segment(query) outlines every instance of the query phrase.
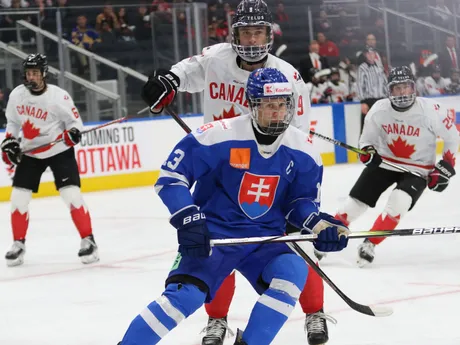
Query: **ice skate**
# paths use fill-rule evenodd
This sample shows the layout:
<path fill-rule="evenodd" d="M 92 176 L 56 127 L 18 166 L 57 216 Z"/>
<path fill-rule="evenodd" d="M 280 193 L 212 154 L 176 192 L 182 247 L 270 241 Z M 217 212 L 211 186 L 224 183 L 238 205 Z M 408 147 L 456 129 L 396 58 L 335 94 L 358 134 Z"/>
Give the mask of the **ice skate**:
<path fill-rule="evenodd" d="M 363 267 L 373 262 L 374 258 L 375 245 L 367 239 L 365 239 L 363 243 L 358 247 L 358 258 L 357 262 L 359 267 Z"/>
<path fill-rule="evenodd" d="M 228 329 L 228 331 L 230 336 L 233 336 L 234 334 L 228 326 L 227 321 L 227 317 L 221 318 L 213 318 L 209 317 L 208 324 L 201 332 L 206 332 L 206 336 L 202 339 L 202 345 L 223 345 L 223 343 Z"/>
<path fill-rule="evenodd" d="M 93 263 L 99 261 L 98 248 L 95 242 L 93 234 L 81 239 L 81 247 L 78 253 L 78 255 L 80 258 L 82 263 L 87 264 Z"/>
<path fill-rule="evenodd" d="M 10 267 L 22 265 L 24 263 L 25 247 L 25 241 L 23 240 L 18 240 L 13 242 L 13 244 L 10 250 L 6 253 L 5 258 L 8 266 Z"/>
<path fill-rule="evenodd" d="M 237 331 L 237 334 L 234 345 L 247 345 L 242 339 L 243 333 L 239 328 Z"/>
<path fill-rule="evenodd" d="M 319 312 L 311 314 L 306 314 L 305 325 L 305 331 L 307 336 L 307 340 L 309 345 L 322 345 L 327 343 L 328 339 L 328 330 L 326 321 L 331 321 L 334 325 L 337 321 L 329 315 L 324 314 L 322 308 Z"/>

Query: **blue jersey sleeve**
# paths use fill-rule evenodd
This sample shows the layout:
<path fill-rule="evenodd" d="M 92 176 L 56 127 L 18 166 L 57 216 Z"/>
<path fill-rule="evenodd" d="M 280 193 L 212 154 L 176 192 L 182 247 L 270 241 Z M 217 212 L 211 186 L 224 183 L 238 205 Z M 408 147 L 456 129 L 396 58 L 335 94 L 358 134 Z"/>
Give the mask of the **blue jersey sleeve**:
<path fill-rule="evenodd" d="M 286 217 L 287 221 L 296 227 L 301 229 L 306 220 L 310 218 L 313 214 L 318 214 L 320 207 L 320 197 L 323 172 L 323 166 L 311 159 L 308 163 L 302 166 L 296 174 L 295 178 L 291 184 L 287 198 L 286 211 Z"/>
<path fill-rule="evenodd" d="M 183 208 L 194 204 L 190 189 L 199 178 L 213 169 L 213 165 L 210 159 L 210 148 L 200 144 L 192 134 L 189 134 L 178 143 L 161 167 L 159 178 L 155 185 L 155 189 L 157 193 L 172 214 Z"/>

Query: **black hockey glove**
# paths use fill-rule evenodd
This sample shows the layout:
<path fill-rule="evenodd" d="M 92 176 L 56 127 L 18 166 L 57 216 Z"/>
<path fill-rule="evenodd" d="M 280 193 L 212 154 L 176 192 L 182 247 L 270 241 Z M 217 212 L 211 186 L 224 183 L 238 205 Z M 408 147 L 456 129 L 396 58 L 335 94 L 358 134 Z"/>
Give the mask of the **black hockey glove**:
<path fill-rule="evenodd" d="M 149 78 L 147 82 L 143 87 L 141 95 L 143 100 L 147 103 L 152 113 L 160 113 L 164 108 L 172 103 L 174 99 L 180 84 L 180 78 L 170 71 L 161 69 L 155 71 Z"/>
<path fill-rule="evenodd" d="M 198 206 L 192 205 L 182 209 L 171 216 L 170 221 L 171 225 L 177 229 L 179 247 L 179 251 L 182 255 L 197 258 L 205 258 L 211 255 L 210 237 L 206 222 L 205 215 L 199 211 Z"/>
<path fill-rule="evenodd" d="M 447 187 L 449 183 L 450 178 L 455 175 L 455 169 L 451 165 L 451 164 L 444 160 L 440 160 L 435 167 L 430 173 L 428 177 L 428 188 L 433 191 L 440 192 L 444 191 Z"/>
<path fill-rule="evenodd" d="M 21 151 L 19 143 L 17 139 L 13 137 L 9 137 L 4 139 L 1 145 L 2 154 L 2 158 L 5 163 L 6 164 L 10 166 L 12 165 L 16 165 L 20 163 L 22 154 Z"/>
<path fill-rule="evenodd" d="M 382 159 L 380 155 L 378 153 L 373 146 L 367 146 L 361 149 L 367 152 L 367 154 L 359 154 L 359 158 L 362 163 L 371 168 L 373 168 L 377 167 L 382 163 Z"/>
<path fill-rule="evenodd" d="M 64 141 L 67 146 L 74 146 L 78 144 L 80 142 L 81 138 L 81 134 L 80 130 L 74 127 L 69 130 L 65 130 L 63 134 Z"/>

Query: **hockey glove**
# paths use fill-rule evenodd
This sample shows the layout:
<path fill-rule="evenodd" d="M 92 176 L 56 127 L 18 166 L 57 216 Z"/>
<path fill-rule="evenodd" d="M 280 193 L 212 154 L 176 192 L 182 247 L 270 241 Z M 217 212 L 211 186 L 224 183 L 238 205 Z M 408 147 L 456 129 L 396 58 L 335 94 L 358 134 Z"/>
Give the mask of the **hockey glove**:
<path fill-rule="evenodd" d="M 12 165 L 16 165 L 20 163 L 22 154 L 21 151 L 19 143 L 17 139 L 13 137 L 9 137 L 5 139 L 4 139 L 1 145 L 2 154 L 2 158 L 5 163 L 6 164 L 10 166 Z"/>
<path fill-rule="evenodd" d="M 378 153 L 373 146 L 367 146 L 361 149 L 367 152 L 367 154 L 359 154 L 359 158 L 362 163 L 371 168 L 375 168 L 379 166 L 382 162 L 382 158 L 381 157 Z"/>
<path fill-rule="evenodd" d="M 177 229 L 178 235 L 179 251 L 182 255 L 197 258 L 205 258 L 211 255 L 210 237 L 206 222 L 205 214 L 201 213 L 196 205 L 191 205 L 180 210 L 171 216 L 170 221 L 171 225 Z"/>
<path fill-rule="evenodd" d="M 348 236 L 350 233 L 349 229 L 340 221 L 334 218 L 333 216 L 326 213 L 321 212 L 318 214 L 313 214 L 304 222 L 302 232 L 300 233 L 313 233 L 318 235 L 318 237 L 313 243 L 314 246 L 318 251 L 323 252 L 339 251 L 345 248 L 348 243 Z"/>
<path fill-rule="evenodd" d="M 180 84 L 180 78 L 170 71 L 162 69 L 157 69 L 149 78 L 147 82 L 143 87 L 141 95 L 143 100 L 149 105 L 152 113 L 160 113 L 163 109 L 165 107 L 172 103 L 174 99 Z"/>
<path fill-rule="evenodd" d="M 81 138 L 81 134 L 80 130 L 74 127 L 69 130 L 65 130 L 63 134 L 63 138 L 66 145 L 69 146 L 74 146 L 78 144 L 80 142 Z"/>
<path fill-rule="evenodd" d="M 449 179 L 455 175 L 455 169 L 451 165 L 451 164 L 444 160 L 440 160 L 435 167 L 430 173 L 428 177 L 428 188 L 433 191 L 440 192 L 444 191 L 447 187 L 449 183 Z"/>

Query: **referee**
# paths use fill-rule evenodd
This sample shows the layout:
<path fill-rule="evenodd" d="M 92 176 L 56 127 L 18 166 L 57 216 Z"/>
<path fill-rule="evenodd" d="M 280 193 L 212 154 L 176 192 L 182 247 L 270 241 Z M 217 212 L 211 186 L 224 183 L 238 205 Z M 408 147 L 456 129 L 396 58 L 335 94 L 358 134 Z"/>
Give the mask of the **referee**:
<path fill-rule="evenodd" d="M 372 105 L 379 100 L 386 97 L 388 93 L 387 88 L 387 79 L 384 71 L 381 65 L 377 63 L 377 52 L 371 47 L 366 47 L 362 55 L 363 60 L 362 61 L 358 68 L 357 77 L 357 85 L 358 97 L 361 103 L 361 132 L 363 127 L 365 117 Z"/>

